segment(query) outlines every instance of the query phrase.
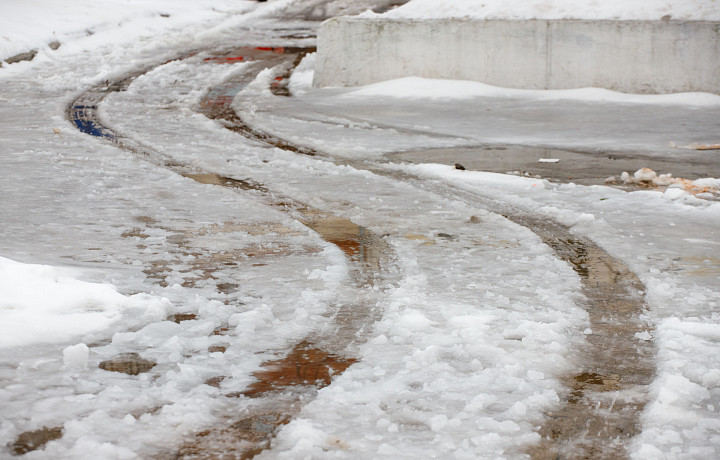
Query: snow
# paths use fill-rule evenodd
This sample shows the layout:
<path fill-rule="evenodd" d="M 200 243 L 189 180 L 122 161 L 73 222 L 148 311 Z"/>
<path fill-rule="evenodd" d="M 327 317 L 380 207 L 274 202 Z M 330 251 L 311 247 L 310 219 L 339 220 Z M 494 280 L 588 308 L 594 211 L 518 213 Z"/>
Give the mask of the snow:
<path fill-rule="evenodd" d="M 215 0 L 210 4 L 203 4 L 190 0 L 105 0 L 101 1 L 89 0 L 74 0 L 70 2 L 59 2 L 52 0 L 3 0 L 0 10 L 0 61 L 27 51 L 45 47 L 52 42 L 74 46 L 92 46 L 98 43 L 97 37 L 93 38 L 95 34 L 114 34 L 113 40 L 124 36 L 134 39 L 148 37 L 180 24 L 217 17 L 219 12 L 241 12 L 249 10 L 252 2 L 232 0 Z"/>
<path fill-rule="evenodd" d="M 421 19 L 451 18 L 496 19 L 553 19 L 628 20 L 658 20 L 662 19 L 685 20 L 720 20 L 720 5 L 714 0 L 669 1 L 663 0 L 635 0 L 600 2 L 593 0 L 574 1 L 570 0 L 514 0 L 509 2 L 502 0 L 412 0 L 406 4 L 383 14 L 383 17 Z M 374 15 L 370 13 L 365 14 L 369 17 Z"/>
<path fill-rule="evenodd" d="M 0 301 L 0 311 L 4 319 L 0 324 L 0 347 L 12 347 L 41 342 L 63 342 L 75 337 L 107 328 L 120 317 L 122 310 L 129 308 L 145 308 L 148 315 L 155 317 L 162 317 L 167 306 L 167 300 L 139 295 L 127 297 L 122 295 L 110 284 L 89 283 L 77 279 L 60 269 L 46 265 L 24 264 L 0 256 L 0 292 L 4 293 Z M 78 362 L 76 352 L 70 351 L 68 355 L 71 366 Z"/>
<path fill-rule="evenodd" d="M 632 458 L 711 458 L 720 455 L 720 263 L 712 250 L 720 243 L 720 203 L 694 195 L 688 187 L 630 191 L 426 164 L 384 163 L 393 151 L 506 142 L 512 145 L 588 146 L 636 155 L 683 155 L 688 160 L 709 154 L 669 146 L 717 142 L 717 95 L 631 96 L 585 89 L 575 92 L 513 92 L 471 83 L 407 79 L 356 89 L 311 89 L 312 59 L 306 59 L 291 81 L 294 98 L 278 98 L 265 89 L 274 71 L 267 71 L 236 98 L 235 108 L 250 123 L 296 142 L 319 147 L 336 158 L 305 157 L 243 139 L 194 110 L 209 86 L 243 73 L 248 64 L 204 64 L 202 53 L 182 60 L 166 62 L 181 50 L 273 40 L 264 17 L 294 2 L 73 2 L 58 11 L 55 2 L 3 2 L 15 18 L 39 18 L 43 26 L 24 36 L 2 18 L 3 57 L 60 39 L 59 50 L 42 49 L 32 62 L 4 65 L 0 70 L 0 455 L 24 431 L 63 426 L 64 434 L 27 458 L 148 458 L 174 452 L 178 445 L 205 429 L 252 408 L 247 398 L 227 398 L 226 394 L 246 390 L 261 363 L 284 356 L 289 347 L 308 336 L 333 336 L 338 305 L 370 305 L 377 315 L 347 352 L 360 359 L 307 404 L 260 458 L 518 458 L 538 440 L 543 415 L 560 404 L 564 380 L 582 365 L 576 352 L 593 332 L 583 308 L 579 276 L 531 231 L 483 208 L 482 200 L 493 200 L 538 217 L 549 217 L 594 241 L 640 276 L 647 290 L 647 322 L 655 327 L 638 333 L 637 343 L 652 342 L 657 349 L 657 373 L 642 418 L 642 433 L 631 444 Z M 282 196 L 330 211 L 384 237 L 392 259 L 373 288 L 353 284 L 356 268 L 337 247 L 272 203 L 272 197 L 199 183 L 76 130 L 63 118 L 66 105 L 83 89 L 135 69 L 150 68 L 124 91 L 107 95 L 100 116 L 115 130 L 178 162 L 238 179 L 252 178 Z M 135 376 L 105 371 L 97 366 L 126 352 L 157 363 L 153 371 Z M 368 166 L 422 178 L 418 182 L 387 177 L 364 170 Z M 644 170 L 630 180 L 668 181 L 675 178 Z M 719 179 L 695 179 L 693 186 L 716 188 Z M 196 319 L 176 323 L 168 315 L 193 313 Z M 225 376 L 220 388 L 204 384 L 210 378 Z"/>
<path fill-rule="evenodd" d="M 482 97 L 520 98 L 524 100 L 543 101 L 568 100 L 652 105 L 678 105 L 704 107 L 720 106 L 720 95 L 705 93 L 680 93 L 652 95 L 648 94 L 628 94 L 600 88 L 587 88 L 563 90 L 534 90 L 503 88 L 476 82 L 456 80 L 442 80 L 414 77 L 406 77 L 373 84 L 350 90 L 343 96 L 350 98 L 362 98 L 377 97 L 406 99 L 451 100 L 464 100 Z M 296 84 L 301 87 L 301 81 L 307 80 L 306 76 Z"/>

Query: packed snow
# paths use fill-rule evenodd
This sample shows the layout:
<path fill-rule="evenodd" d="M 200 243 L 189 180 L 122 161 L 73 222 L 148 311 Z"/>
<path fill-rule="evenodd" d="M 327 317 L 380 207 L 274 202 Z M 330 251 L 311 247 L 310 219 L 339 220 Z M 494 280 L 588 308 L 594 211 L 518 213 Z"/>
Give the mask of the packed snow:
<path fill-rule="evenodd" d="M 507 1 L 503 0 L 412 0 L 406 4 L 384 14 L 384 17 L 420 19 L 443 18 L 502 19 L 575 19 L 610 20 L 720 20 L 720 5 L 714 0 L 669 1 L 663 0 L 628 0 L 624 1 L 568 0 Z"/>
<path fill-rule="evenodd" d="M 628 265 L 646 285 L 647 319 L 655 328 L 637 336 L 638 343 L 652 341 L 657 349 L 657 372 L 642 419 L 642 432 L 631 445 L 632 458 L 708 458 L 720 456 L 720 259 L 720 204 L 681 188 L 631 191 L 468 170 L 437 164 L 386 163 L 394 151 L 498 142 L 566 147 L 591 145 L 630 155 L 714 155 L 669 146 L 717 142 L 718 101 L 714 95 L 630 96 L 606 92 L 511 92 L 463 82 L 406 80 L 357 89 L 312 89 L 312 58 L 306 60 L 291 81 L 294 98 L 280 98 L 265 90 L 276 74 L 266 70 L 236 98 L 234 107 L 248 123 L 329 154 L 330 158 L 307 157 L 248 141 L 195 111 L 207 88 L 251 68 L 247 63 L 209 64 L 202 52 L 182 60 L 165 62 L 190 48 L 277 44 L 272 15 L 299 0 L 256 2 L 170 2 L 157 0 L 122 8 L 128 2 L 78 2 L 59 11 L 53 2 L 4 2 L 0 17 L 37 18 L 43 26 L 24 36 L 15 28 L 2 28 L 2 58 L 59 40 L 60 49 L 42 48 L 35 60 L 0 67 L 0 164 L 7 173 L 0 184 L 0 314 L 0 455 L 8 455 L 21 432 L 62 426 L 62 437 L 25 456 L 29 458 L 144 458 L 175 451 L 186 439 L 248 409 L 249 401 L 224 395 L 245 390 L 262 363 L 282 356 L 300 339 L 333 331 L 336 306 L 367 301 L 381 316 L 348 351 L 360 360 L 321 391 L 280 433 L 263 458 L 379 458 L 446 456 L 461 458 L 519 458 L 536 441 L 543 414 L 557 407 L 564 390 L 561 380 L 582 366 L 575 353 L 591 333 L 576 273 L 533 233 L 461 195 L 493 200 L 567 225 Z M 166 158 L 223 176 L 258 181 L 278 197 L 286 196 L 350 220 L 384 237 L 392 252 L 392 264 L 375 287 L 353 284 L 353 264 L 339 250 L 260 194 L 194 182 L 107 141 L 79 133 L 65 118 L 65 107 L 79 92 L 96 83 L 149 67 L 125 91 L 109 94 L 98 109 L 109 126 Z M 124 353 L 136 353 L 157 364 L 151 372 L 133 376 L 102 370 L 97 365 Z M 362 170 L 365 162 L 392 173 L 417 175 L 423 183 L 406 182 Z M 637 166 L 626 179 L 649 182 L 668 179 Z M 682 4 L 651 13 L 682 15 Z M 396 12 L 424 9 L 416 0 Z M 190 313 L 196 318 L 175 322 L 170 316 Z M 358 162 L 353 167 L 334 163 L 337 158 Z M 219 387 L 204 383 L 225 376 Z M 471 3 L 456 1 L 454 11 Z M 616 3 L 629 12 L 633 3 Z"/>

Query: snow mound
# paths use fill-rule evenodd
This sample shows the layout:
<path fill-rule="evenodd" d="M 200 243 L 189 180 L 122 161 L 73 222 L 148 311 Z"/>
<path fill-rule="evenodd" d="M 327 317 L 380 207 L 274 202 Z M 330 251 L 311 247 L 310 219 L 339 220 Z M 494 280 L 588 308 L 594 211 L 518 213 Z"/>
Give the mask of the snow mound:
<path fill-rule="evenodd" d="M 113 285 L 86 282 L 76 279 L 65 270 L 46 265 L 26 264 L 0 257 L 0 311 L 3 319 L 0 323 L 0 348 L 26 345 L 34 343 L 59 343 L 81 335 L 102 330 L 120 318 L 121 312 L 128 308 L 143 308 L 147 311 L 164 311 L 169 303 L 166 299 L 139 294 L 128 297 L 118 293 Z M 82 365 L 82 352 L 81 348 L 65 352 L 66 364 L 73 366 Z"/>
<path fill-rule="evenodd" d="M 529 1 L 517 0 L 510 2 L 503 0 L 413 0 L 408 3 L 383 15 L 392 18 L 432 19 L 439 18 L 506 19 L 580 19 L 603 20 L 720 20 L 720 3 L 713 0 L 667 1 L 661 0 L 633 0 L 602 2 L 591 0 L 547 0 Z"/>

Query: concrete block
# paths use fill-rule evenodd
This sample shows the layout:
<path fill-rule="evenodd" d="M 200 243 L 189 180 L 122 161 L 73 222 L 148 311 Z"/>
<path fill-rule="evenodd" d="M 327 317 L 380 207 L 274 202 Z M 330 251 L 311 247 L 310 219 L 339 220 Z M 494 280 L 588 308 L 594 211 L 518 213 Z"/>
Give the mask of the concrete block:
<path fill-rule="evenodd" d="M 720 93 L 720 22 L 684 21 L 480 20 L 439 19 L 435 20 L 401 20 L 345 17 L 328 20 L 320 27 L 314 85 L 318 87 L 333 86 L 355 86 L 409 76 L 432 78 L 472 80 L 503 87 L 534 89 L 565 89 L 585 87 L 598 87 L 633 93 L 665 93 L 691 91 Z"/>

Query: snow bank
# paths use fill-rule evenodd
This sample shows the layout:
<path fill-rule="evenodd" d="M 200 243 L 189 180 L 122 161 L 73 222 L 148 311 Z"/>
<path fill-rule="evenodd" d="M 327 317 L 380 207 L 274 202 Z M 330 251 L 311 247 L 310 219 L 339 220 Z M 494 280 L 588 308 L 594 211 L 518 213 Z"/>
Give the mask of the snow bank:
<path fill-rule="evenodd" d="M 415 77 L 406 77 L 380 82 L 353 89 L 341 96 L 350 98 L 383 97 L 402 99 L 465 100 L 480 97 L 496 97 L 519 98 L 536 101 L 569 100 L 597 102 L 629 103 L 663 105 L 714 106 L 720 105 L 720 95 L 694 92 L 669 94 L 630 94 L 599 88 L 586 88 L 559 90 L 536 90 L 505 88 L 472 81 L 435 79 Z M 309 77 L 305 76 L 305 82 Z"/>
<path fill-rule="evenodd" d="M 168 26 L 227 11 L 245 11 L 255 2 L 228 0 L 214 0 L 212 10 L 205 3 L 188 0 L 105 0 L 100 2 L 95 0 L 75 0 L 71 2 L 60 2 L 52 0 L 4 0 L 0 4 L 0 60 L 34 49 L 40 48 L 56 41 L 62 43 L 66 40 L 92 35 L 100 30 L 117 27 L 124 28 L 123 34 L 128 37 L 146 33 L 151 29 L 159 29 L 163 26 L 156 18 L 163 17 Z"/>
<path fill-rule="evenodd" d="M 643 431 L 635 441 L 633 457 L 637 459 L 680 458 L 717 458 L 720 454 L 720 419 L 717 414 L 720 391 L 720 357 L 717 352 L 720 335 L 719 319 L 715 313 L 712 318 L 697 319 L 666 318 L 656 329 L 656 340 L 659 350 L 658 376 L 651 387 L 652 402 L 643 415 Z"/>
<path fill-rule="evenodd" d="M 720 20 L 720 3 L 714 0 L 667 1 L 663 0 L 632 0 L 599 2 L 592 0 L 539 0 L 535 1 L 523 0 L 507 1 L 503 0 L 413 0 L 406 4 L 383 15 L 384 17 L 421 19 L 438 18 L 510 19 L 567 19 L 628 20 L 659 20 L 663 18 L 678 20 Z M 364 16 L 372 16 L 369 12 Z"/>
<path fill-rule="evenodd" d="M 112 285 L 84 282 L 73 277 L 68 270 L 45 265 L 23 264 L 0 256 L 0 313 L 2 317 L 0 324 L 0 347 L 20 346 L 35 343 L 56 343 L 106 328 L 118 319 L 123 310 L 132 307 L 145 309 L 148 314 L 161 317 L 169 303 L 166 299 L 139 294 L 128 297 L 121 294 Z M 82 360 L 73 352 L 68 350 L 67 363 L 74 366 Z"/>

